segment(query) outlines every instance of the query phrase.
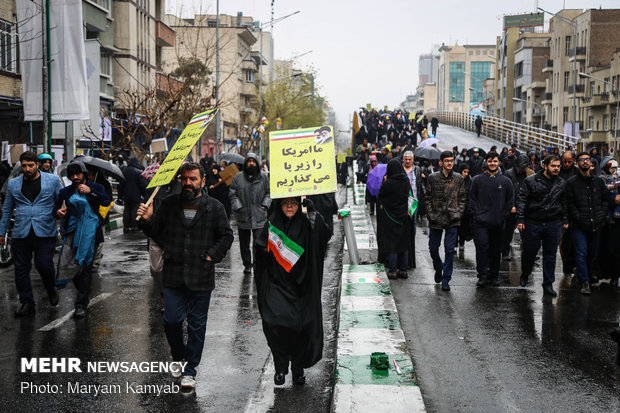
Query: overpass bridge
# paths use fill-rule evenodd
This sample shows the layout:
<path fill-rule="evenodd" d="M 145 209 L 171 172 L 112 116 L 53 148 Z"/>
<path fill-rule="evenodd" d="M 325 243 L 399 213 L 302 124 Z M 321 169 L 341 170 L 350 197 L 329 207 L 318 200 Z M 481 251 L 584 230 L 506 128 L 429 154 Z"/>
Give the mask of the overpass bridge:
<path fill-rule="evenodd" d="M 585 150 L 585 145 L 576 137 L 570 136 L 552 131 L 533 127 L 490 116 L 484 116 L 482 130 L 482 135 L 499 142 L 498 147 L 509 146 L 514 143 L 519 149 L 527 151 L 532 150 L 539 154 L 542 149 L 550 147 L 558 147 L 561 153 L 567 150 Z M 440 125 L 449 125 L 474 132 L 475 128 L 474 123 L 476 116 L 463 112 L 436 111 L 425 114 L 429 119 L 435 116 L 439 121 Z"/>

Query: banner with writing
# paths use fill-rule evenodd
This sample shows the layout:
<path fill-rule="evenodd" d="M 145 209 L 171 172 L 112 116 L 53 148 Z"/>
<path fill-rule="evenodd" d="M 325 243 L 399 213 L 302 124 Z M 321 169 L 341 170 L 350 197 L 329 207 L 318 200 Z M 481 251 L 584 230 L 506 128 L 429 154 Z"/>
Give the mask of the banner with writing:
<path fill-rule="evenodd" d="M 272 199 L 335 192 L 337 188 L 333 129 L 330 125 L 310 128 L 270 132 L 269 141 L 271 170 L 270 175 L 270 195 Z"/>
<path fill-rule="evenodd" d="M 219 109 L 216 108 L 211 110 L 195 115 L 190 121 L 164 160 L 157 172 L 151 180 L 147 188 L 150 188 L 165 185 L 171 182 L 176 175 L 179 168 L 199 139 L 206 130 L 208 125 L 214 118 Z"/>

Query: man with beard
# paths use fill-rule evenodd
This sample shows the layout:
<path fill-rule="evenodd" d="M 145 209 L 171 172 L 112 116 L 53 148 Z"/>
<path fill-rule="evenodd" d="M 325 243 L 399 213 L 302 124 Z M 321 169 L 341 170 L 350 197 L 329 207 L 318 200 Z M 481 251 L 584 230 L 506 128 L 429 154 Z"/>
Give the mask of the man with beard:
<path fill-rule="evenodd" d="M 480 156 L 479 148 L 473 148 L 473 155 L 469 162 L 470 162 L 470 175 L 472 179 L 476 176 L 482 173 L 484 166 L 484 162 L 485 164 L 484 158 Z"/>
<path fill-rule="evenodd" d="M 529 168 L 528 157 L 524 156 L 519 156 L 516 160 L 512 168 L 505 171 L 505 175 L 512 181 L 513 185 L 515 200 L 518 195 L 522 184 L 529 175 L 534 175 L 534 172 Z M 502 256 L 504 261 L 511 261 L 510 247 L 517 224 L 516 215 L 516 207 L 513 207 L 510 215 L 506 220 L 504 228 L 502 244 Z"/>
<path fill-rule="evenodd" d="M 205 181 L 205 171 L 199 164 L 191 162 L 180 166 L 182 192 L 168 197 L 162 203 L 157 212 L 153 215 L 153 205 L 140 204 L 138 213 L 142 218 L 139 224 L 143 229 L 146 235 L 154 239 L 162 240 L 164 252 L 163 274 L 164 296 L 164 328 L 174 362 L 184 360 L 188 363 L 183 370 L 176 365 L 171 375 L 175 378 L 183 377 L 180 385 L 188 391 L 195 387 L 196 368 L 200 362 L 204 345 L 208 311 L 215 278 L 215 264 L 223 260 L 233 241 L 233 233 L 224 209 L 221 203 L 203 192 Z M 183 324 L 187 319 L 187 344 L 184 343 Z"/>
<path fill-rule="evenodd" d="M 572 274 L 575 263 L 573 249 L 572 232 L 572 228 L 568 227 L 562 231 L 562 235 L 559 247 L 562 261 L 563 274 Z M 569 150 L 564 153 L 561 159 L 562 165 L 559 174 L 560 177 L 566 181 L 572 177 L 578 174 L 578 169 L 575 164 L 575 160 L 573 152 Z"/>
<path fill-rule="evenodd" d="M 517 226 L 523 237 L 522 272 L 520 279 L 520 286 L 525 287 L 534 266 L 535 260 L 542 243 L 543 253 L 543 294 L 554 296 L 558 295 L 552 287 L 555 280 L 555 266 L 557 250 L 562 228 L 568 228 L 568 220 L 564 193 L 565 181 L 558 176 L 560 168 L 560 157 L 549 155 L 542 161 L 543 170 L 532 176 L 526 178 L 517 194 L 516 206 L 517 210 Z"/>
<path fill-rule="evenodd" d="M 445 291 L 450 291 L 449 283 L 453 272 L 453 260 L 457 238 L 457 234 L 461 218 L 465 210 L 467 200 L 464 185 L 464 178 L 459 174 L 453 172 L 454 156 L 451 151 L 443 151 L 440 156 L 440 171 L 432 173 L 426 181 L 424 191 L 426 210 L 429 223 L 429 250 L 433 263 L 433 267 L 435 272 L 434 281 L 442 284 L 441 289 Z M 440 259 L 439 250 L 441 242 L 441 236 L 445 230 L 444 249 L 445 253 L 444 262 Z"/>
<path fill-rule="evenodd" d="M 591 155 L 587 152 L 582 152 L 577 155 L 579 173 L 568 180 L 566 184 L 566 199 L 572 235 L 576 268 L 576 272 L 582 285 L 581 294 L 590 295 L 590 279 L 589 275 L 592 263 L 596 257 L 599 245 L 601 228 L 606 224 L 607 212 L 609 205 L 609 192 L 603 180 L 599 177 L 591 175 Z"/>
<path fill-rule="evenodd" d="M 499 153 L 490 151 L 486 156 L 486 170 L 472 180 L 470 189 L 468 205 L 474 217 L 474 241 L 476 249 L 476 265 L 479 279 L 477 283 L 477 287 L 484 287 L 490 283 L 493 286 L 501 286 L 498 277 L 501 255 L 501 251 L 504 223 L 510 214 L 514 204 L 514 190 L 511 180 L 504 175 L 499 168 Z"/>
<path fill-rule="evenodd" d="M 250 249 L 250 238 L 255 242 L 259 232 L 264 226 L 267 219 L 267 211 L 271 203 L 269 181 L 267 175 L 259 171 L 258 166 L 258 157 L 253 153 L 248 153 L 246 156 L 242 173 L 237 174 L 233 179 L 229 192 L 232 209 L 236 214 L 241 257 L 244 267 L 244 274 L 251 274 L 252 266 L 252 253 Z"/>
<path fill-rule="evenodd" d="M 61 190 L 54 206 L 54 217 L 62 218 L 61 231 L 65 238 L 62 249 L 59 268 L 68 272 L 72 277 L 57 282 L 58 288 L 63 288 L 71 279 L 78 290 L 75 305 L 74 318 L 86 317 L 91 287 L 93 262 L 98 246 L 104 241 L 103 232 L 100 224 L 102 220 L 99 211 L 101 206 L 105 207 L 110 205 L 111 199 L 102 185 L 88 180 L 88 171 L 85 165 L 79 161 L 72 161 L 67 167 L 67 176 L 73 183 Z"/>
<path fill-rule="evenodd" d="M 6 198 L 2 210 L 2 218 L 0 222 L 0 244 L 4 244 L 9 223 L 15 208 L 15 219 L 12 238 L 15 268 L 15 280 L 21 305 L 15 312 L 15 316 L 23 316 L 35 314 L 35 302 L 32 289 L 30 275 L 32 257 L 34 252 L 34 266 L 40 274 L 48 294 L 50 304 L 55 307 L 58 303 L 58 296 L 54 283 L 55 271 L 53 261 L 57 231 L 56 222 L 51 213 L 62 186 L 58 177 L 52 174 L 41 174 L 38 169 L 38 162 L 37 155 L 30 151 L 20 154 L 20 162 L 23 175 L 8 181 Z"/>

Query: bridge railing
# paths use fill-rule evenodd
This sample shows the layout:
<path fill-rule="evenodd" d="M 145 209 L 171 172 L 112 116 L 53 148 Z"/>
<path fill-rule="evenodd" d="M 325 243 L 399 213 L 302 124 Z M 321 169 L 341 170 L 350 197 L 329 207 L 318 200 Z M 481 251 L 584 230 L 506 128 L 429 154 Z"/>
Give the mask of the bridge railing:
<path fill-rule="evenodd" d="M 559 148 L 560 153 L 570 149 L 577 150 L 579 145 L 579 138 L 566 135 L 551 131 L 509 121 L 499 118 L 488 116 L 484 116 L 482 130 L 482 134 L 486 136 L 509 145 L 516 144 L 518 148 L 528 151 L 531 150 L 538 152 L 551 146 Z M 462 112 L 439 111 L 435 112 L 426 113 L 428 118 L 435 116 L 442 123 L 471 131 L 475 131 L 475 126 L 474 121 L 477 116 Z"/>

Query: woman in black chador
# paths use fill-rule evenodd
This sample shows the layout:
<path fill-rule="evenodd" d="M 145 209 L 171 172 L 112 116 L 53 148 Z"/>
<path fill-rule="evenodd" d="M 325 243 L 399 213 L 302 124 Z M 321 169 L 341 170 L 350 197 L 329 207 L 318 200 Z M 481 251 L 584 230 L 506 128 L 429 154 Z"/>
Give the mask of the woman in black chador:
<path fill-rule="evenodd" d="M 274 201 L 273 208 L 266 225 L 256 244 L 255 277 L 258 295 L 258 305 L 262 320 L 263 330 L 273 355 L 275 367 L 274 384 L 279 385 L 284 384 L 290 361 L 294 384 L 305 384 L 304 368 L 312 367 L 322 358 L 323 340 L 323 326 L 321 300 L 321 292 L 324 260 L 327 244 L 331 233 L 322 216 L 315 211 L 311 201 L 307 199 L 303 202 L 307 209 L 307 214 L 302 213 L 302 206 L 299 198 L 287 198 Z M 287 244 L 291 249 L 285 250 Z"/>
<path fill-rule="evenodd" d="M 388 278 L 393 279 L 398 277 L 407 279 L 408 261 L 408 253 L 410 238 L 410 222 L 408 212 L 408 199 L 411 188 L 410 183 L 400 162 L 395 159 L 388 162 L 385 178 L 380 188 L 378 198 L 382 209 L 376 214 L 382 229 L 378 237 L 383 250 L 387 256 L 388 264 Z"/>

